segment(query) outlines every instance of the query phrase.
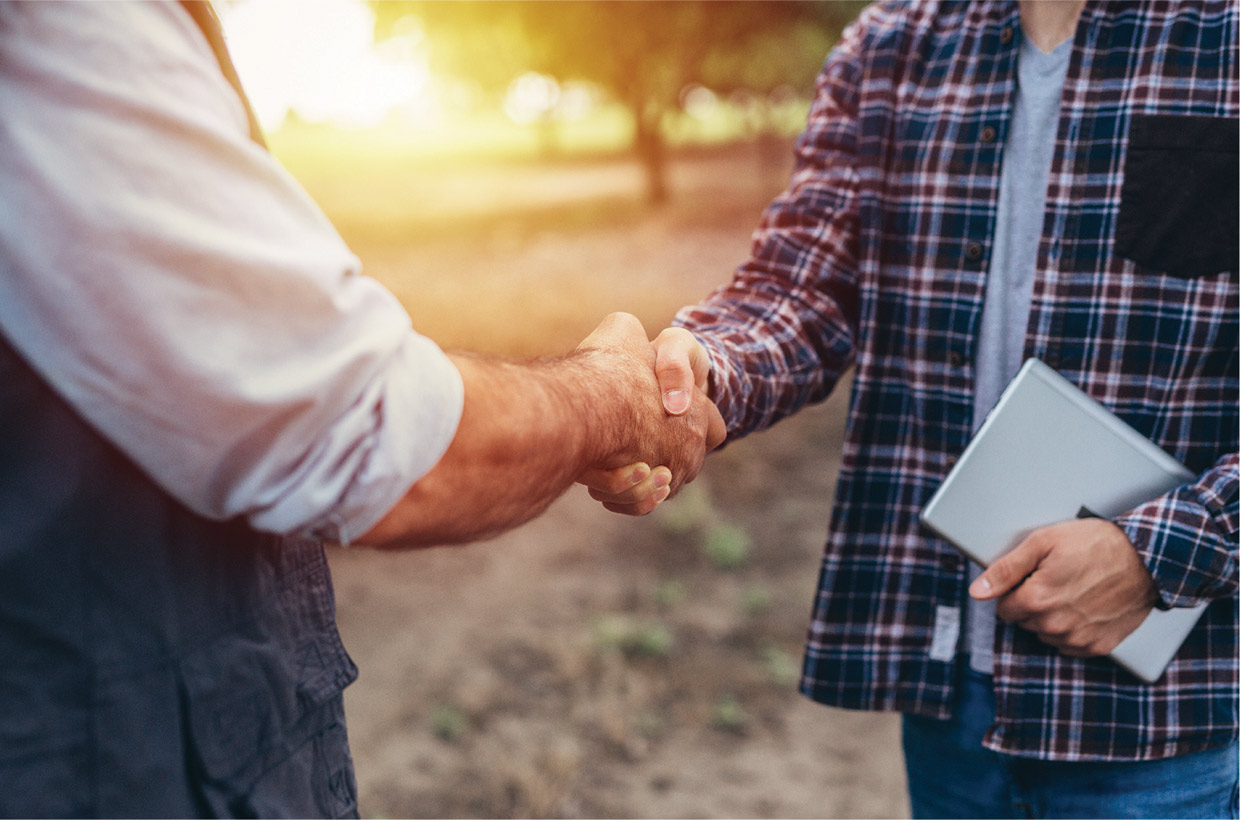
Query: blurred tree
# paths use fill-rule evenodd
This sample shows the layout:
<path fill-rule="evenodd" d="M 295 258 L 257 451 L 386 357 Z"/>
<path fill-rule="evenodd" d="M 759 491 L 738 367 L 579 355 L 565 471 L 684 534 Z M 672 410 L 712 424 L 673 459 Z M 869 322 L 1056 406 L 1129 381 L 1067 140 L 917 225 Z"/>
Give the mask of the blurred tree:
<path fill-rule="evenodd" d="M 682 90 L 694 82 L 721 92 L 749 91 L 761 110 L 767 110 L 772 93 L 784 87 L 807 93 L 832 43 L 866 3 L 847 0 L 760 2 L 737 0 L 647 0 L 588 2 L 584 0 L 484 2 L 469 0 L 394 0 L 373 3 L 380 39 L 400 27 L 410 16 L 419 20 L 430 43 L 432 67 L 438 73 L 468 78 L 497 93 L 523 72 L 536 71 L 564 80 L 580 80 L 597 84 L 630 109 L 634 124 L 634 146 L 646 169 L 649 198 L 656 203 L 667 198 L 664 121 L 680 104 Z"/>

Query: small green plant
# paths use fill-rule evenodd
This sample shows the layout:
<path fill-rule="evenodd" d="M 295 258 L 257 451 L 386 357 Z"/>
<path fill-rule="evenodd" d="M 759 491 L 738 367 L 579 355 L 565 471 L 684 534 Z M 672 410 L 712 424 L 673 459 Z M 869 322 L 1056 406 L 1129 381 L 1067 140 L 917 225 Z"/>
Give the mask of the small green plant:
<path fill-rule="evenodd" d="M 441 704 L 434 707 L 431 714 L 431 723 L 433 734 L 440 739 L 449 742 L 454 742 L 461 738 L 465 731 L 467 723 L 467 716 L 457 708 L 450 705 Z"/>
<path fill-rule="evenodd" d="M 709 517 L 712 511 L 712 507 L 708 492 L 705 488 L 703 481 L 682 488 L 674 500 L 660 506 L 655 514 L 657 523 L 663 532 L 671 536 L 684 536 Z"/>
<path fill-rule="evenodd" d="M 736 733 L 742 733 L 749 721 L 742 704 L 734 695 L 726 694 L 719 698 L 714 705 L 712 723 L 716 729 Z"/>
<path fill-rule="evenodd" d="M 629 656 L 665 657 L 669 655 L 675 643 L 674 636 L 669 628 L 660 622 L 651 620 L 640 620 L 621 615 L 606 615 L 594 619 L 592 626 L 595 647 L 600 650 L 618 650 Z"/>
<path fill-rule="evenodd" d="M 623 647 L 627 653 L 656 657 L 661 657 L 669 655 L 675 643 L 672 632 L 664 625 L 660 623 L 645 623 L 638 625 L 628 645 Z"/>
<path fill-rule="evenodd" d="M 703 551 L 709 559 L 718 569 L 725 570 L 735 569 L 742 565 L 748 558 L 752 548 L 751 538 L 742 527 L 727 523 L 713 525 L 707 532 L 703 541 Z"/>
<path fill-rule="evenodd" d="M 762 662 L 768 677 L 774 685 L 783 688 L 791 686 L 797 681 L 800 672 L 798 664 L 792 655 L 774 644 L 769 644 L 762 651 Z"/>
<path fill-rule="evenodd" d="M 661 608 L 666 609 L 671 608 L 683 602 L 688 597 L 688 590 L 685 584 L 678 580 L 666 580 L 659 583 L 654 592 L 655 603 Z"/>
<path fill-rule="evenodd" d="M 770 590 L 764 586 L 755 584 L 748 587 L 742 592 L 741 605 L 745 615 L 752 617 L 759 615 L 770 609 L 772 602 L 772 596 Z"/>

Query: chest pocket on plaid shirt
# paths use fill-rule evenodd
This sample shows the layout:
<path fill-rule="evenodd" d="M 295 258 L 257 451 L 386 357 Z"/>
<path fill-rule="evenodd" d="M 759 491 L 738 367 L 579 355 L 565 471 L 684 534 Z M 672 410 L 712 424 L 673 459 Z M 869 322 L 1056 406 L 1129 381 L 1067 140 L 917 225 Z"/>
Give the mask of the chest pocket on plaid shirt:
<path fill-rule="evenodd" d="M 1115 252 L 1146 268 L 1184 278 L 1236 270 L 1240 265 L 1240 197 L 1238 193 L 1240 121 L 1234 118 L 1137 114 L 1132 117 L 1115 241 Z"/>

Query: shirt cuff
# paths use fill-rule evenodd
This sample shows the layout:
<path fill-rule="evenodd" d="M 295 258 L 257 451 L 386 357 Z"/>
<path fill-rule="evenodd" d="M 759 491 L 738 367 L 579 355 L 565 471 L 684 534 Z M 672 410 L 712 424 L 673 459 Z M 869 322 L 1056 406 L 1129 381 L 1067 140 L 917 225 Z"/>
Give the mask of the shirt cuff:
<path fill-rule="evenodd" d="M 332 510 L 307 528 L 307 532 L 316 537 L 346 545 L 371 529 L 395 506 L 414 484 L 435 466 L 451 444 L 458 427 L 464 403 L 464 386 L 459 371 L 445 353 L 429 339 L 411 333 L 386 373 L 380 400 L 376 403 L 374 428 L 366 444 L 368 452 Z"/>

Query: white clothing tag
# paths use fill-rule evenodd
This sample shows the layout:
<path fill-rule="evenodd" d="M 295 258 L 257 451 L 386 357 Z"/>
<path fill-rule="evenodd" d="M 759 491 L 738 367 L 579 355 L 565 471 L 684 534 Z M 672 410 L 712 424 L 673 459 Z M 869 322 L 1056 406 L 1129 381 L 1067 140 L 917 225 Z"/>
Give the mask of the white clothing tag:
<path fill-rule="evenodd" d="M 956 655 L 961 623 L 961 611 L 958 606 L 936 606 L 933 638 L 930 650 L 930 659 L 938 661 L 951 661 Z"/>

